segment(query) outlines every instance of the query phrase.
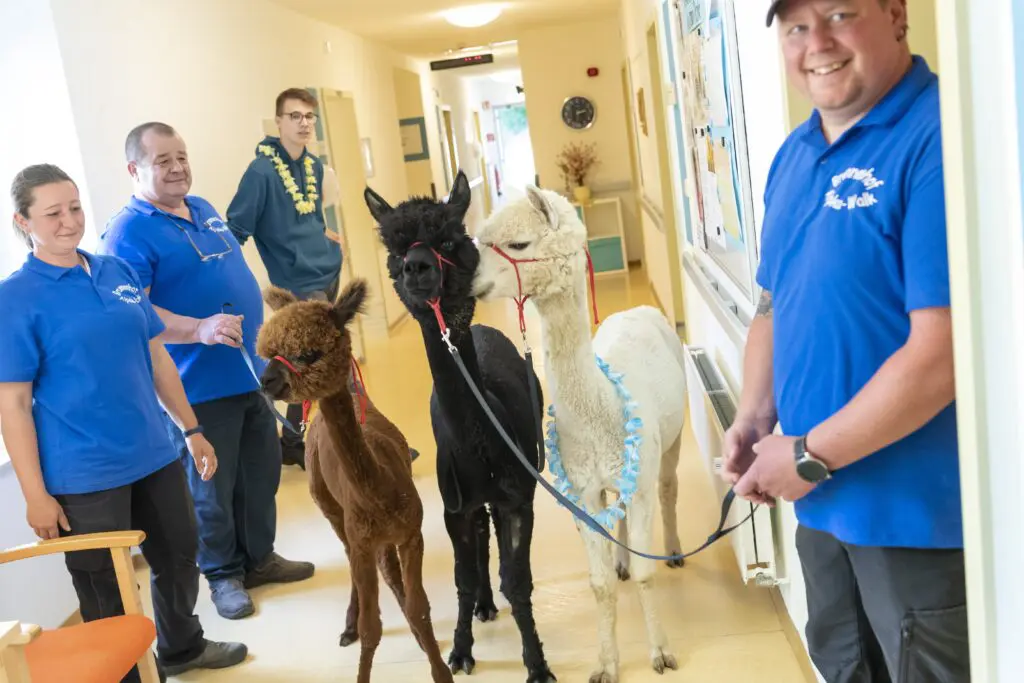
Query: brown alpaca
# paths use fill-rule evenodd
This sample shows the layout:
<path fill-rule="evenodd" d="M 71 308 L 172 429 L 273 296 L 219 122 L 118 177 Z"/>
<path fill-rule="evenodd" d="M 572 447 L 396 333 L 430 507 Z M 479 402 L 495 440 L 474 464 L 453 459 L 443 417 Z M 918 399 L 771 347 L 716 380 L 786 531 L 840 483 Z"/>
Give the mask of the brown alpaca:
<path fill-rule="evenodd" d="M 356 279 L 343 291 L 336 303 L 297 300 L 290 292 L 271 286 L 264 293 L 264 299 L 274 311 L 259 333 L 257 351 L 261 357 L 271 359 L 261 378 L 262 389 L 269 398 L 292 403 L 319 400 L 319 410 L 309 426 L 305 453 L 311 496 L 342 542 L 349 558 L 353 587 L 341 646 L 354 642 L 357 634 L 362 646 L 357 683 L 369 683 L 373 657 L 381 638 L 382 628 L 378 598 L 378 568 L 397 599 L 420 646 L 429 658 L 434 683 L 452 683 L 452 674 L 441 657 L 430 619 L 430 606 L 422 584 L 423 537 L 421 532 L 422 504 L 412 478 L 407 441 L 399 430 L 362 395 L 354 396 L 350 379 L 351 340 L 347 327 L 366 300 L 366 282 Z"/>

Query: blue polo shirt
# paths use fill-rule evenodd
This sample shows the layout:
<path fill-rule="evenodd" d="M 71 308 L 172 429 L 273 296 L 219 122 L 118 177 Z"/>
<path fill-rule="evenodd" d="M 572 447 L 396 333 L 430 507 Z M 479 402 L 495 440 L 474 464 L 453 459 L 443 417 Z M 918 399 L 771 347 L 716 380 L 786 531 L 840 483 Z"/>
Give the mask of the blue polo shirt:
<path fill-rule="evenodd" d="M 774 304 L 774 395 L 783 432 L 803 435 L 844 407 L 908 338 L 912 310 L 950 306 L 938 82 L 923 59 L 915 57 L 910 72 L 857 124 L 829 146 L 821 131 L 818 111 L 788 137 L 773 162 L 766 188 L 762 257 L 757 274 L 758 284 L 772 293 Z M 800 524 L 829 533 L 850 544 L 936 548 L 962 548 L 962 529 L 955 403 L 913 434 L 839 471 L 794 505 Z"/>
<path fill-rule="evenodd" d="M 42 473 L 47 491 L 52 495 L 90 493 L 130 484 L 170 464 L 178 456 L 167 435 L 154 385 L 149 342 L 165 329 L 146 297 L 138 277 L 122 259 L 81 253 L 89 260 L 91 276 L 80 265 L 70 269 L 49 265 L 30 255 L 24 265 L 0 284 L 0 382 L 32 382 L 33 410 Z"/>
<path fill-rule="evenodd" d="M 100 251 L 121 257 L 135 269 L 153 304 L 176 314 L 201 319 L 223 312 L 243 316 L 243 342 L 253 360 L 256 372 L 261 374 L 265 364 L 255 352 L 256 337 L 263 320 L 263 303 L 258 283 L 245 261 L 241 247 L 213 207 L 204 199 L 189 195 L 185 200 L 193 220 L 186 220 L 158 209 L 148 202 L 133 197 L 108 223 L 101 237 Z M 189 401 L 192 405 L 259 390 L 259 384 L 248 367 L 239 349 L 221 344 L 208 346 L 201 343 L 168 345 L 167 349 L 177 366 Z M 222 310 L 225 303 L 232 304 L 231 308 Z"/>

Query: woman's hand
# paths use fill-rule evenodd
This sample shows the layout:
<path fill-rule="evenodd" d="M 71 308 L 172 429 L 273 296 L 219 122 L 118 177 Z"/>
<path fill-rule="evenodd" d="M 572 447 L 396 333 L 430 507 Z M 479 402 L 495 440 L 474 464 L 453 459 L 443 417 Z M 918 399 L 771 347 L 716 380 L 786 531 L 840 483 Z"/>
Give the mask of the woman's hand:
<path fill-rule="evenodd" d="M 55 498 L 47 493 L 43 493 L 27 500 L 27 522 L 41 540 L 55 539 L 60 537 L 58 526 L 66 532 L 71 532 L 70 525 L 60 505 Z"/>
<path fill-rule="evenodd" d="M 194 434 L 186 439 L 187 446 L 192 457 L 196 468 L 204 481 L 210 480 L 216 471 L 218 464 L 214 448 L 202 434 Z"/>

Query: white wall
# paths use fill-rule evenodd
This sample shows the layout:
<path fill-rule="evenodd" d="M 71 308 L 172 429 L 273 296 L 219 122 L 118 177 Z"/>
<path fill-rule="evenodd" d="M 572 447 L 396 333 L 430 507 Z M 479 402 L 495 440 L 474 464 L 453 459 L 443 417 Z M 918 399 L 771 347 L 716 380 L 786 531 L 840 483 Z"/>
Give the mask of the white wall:
<path fill-rule="evenodd" d="M 347 32 L 290 11 L 263 0 L 177 0 L 172 3 L 139 3 L 132 0 L 105 0 L 101 3 L 72 0 L 51 0 L 88 176 L 103 181 L 94 183 L 93 221 L 99 228 L 125 202 L 131 191 L 123 157 L 124 137 L 133 126 L 150 119 L 163 120 L 180 130 L 189 147 L 193 170 L 193 189 L 224 212 L 262 134 L 261 119 L 274 117 L 274 97 L 286 87 L 321 86 L 353 93 L 361 136 L 371 138 L 376 174 L 369 184 L 388 198 L 404 198 L 407 194 L 394 82 L 395 65 L 422 72 L 425 66 Z M 246 250 L 251 266 L 262 283 L 267 280 L 251 243 Z"/>
<path fill-rule="evenodd" d="M 0 43 L 0 91 L 11 97 L 0 108 L 0 203 L 0 277 L 6 277 L 23 263 L 28 249 L 15 235 L 10 221 L 14 211 L 9 192 L 11 182 L 16 173 L 26 166 L 39 163 L 53 163 L 65 170 L 78 184 L 87 212 L 92 204 L 88 188 L 58 41 L 48 0 L 5 0 L 0 6 L 0 26 L 9 27 Z M 82 243 L 86 249 L 95 244 L 96 234 L 91 224 Z"/>
<path fill-rule="evenodd" d="M 0 92 L 11 95 L 0 108 L 0 186 L 0 277 L 5 277 L 21 265 L 27 253 L 25 245 L 14 236 L 11 220 L 14 210 L 9 198 L 10 183 L 17 172 L 27 165 L 44 162 L 56 164 L 73 177 L 79 186 L 85 208 L 89 210 L 91 203 L 57 39 L 49 3 L 43 0 L 6 0 L 0 4 L 0 26 L 11 27 L 0 42 Z M 51 627 L 59 625 L 77 608 L 77 601 L 61 556 L 24 561 L 0 567 L 0 621 L 16 619 Z M 24 501 L 14 472 L 0 443 L 0 548 L 8 548 L 37 540 L 26 522 Z M 96 235 L 91 226 L 82 243 L 88 249 L 95 243 Z"/>

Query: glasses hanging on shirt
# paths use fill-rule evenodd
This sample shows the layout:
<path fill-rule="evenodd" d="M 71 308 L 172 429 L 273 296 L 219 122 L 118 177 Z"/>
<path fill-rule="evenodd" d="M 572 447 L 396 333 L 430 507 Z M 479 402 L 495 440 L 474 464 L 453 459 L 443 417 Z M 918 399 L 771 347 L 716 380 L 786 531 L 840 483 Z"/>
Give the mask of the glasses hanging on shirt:
<path fill-rule="evenodd" d="M 191 237 L 188 230 L 176 221 L 168 218 L 184 235 L 199 256 L 201 261 L 204 262 L 222 258 L 232 252 L 233 248 L 229 242 L 225 239 L 221 233 L 229 229 L 220 218 L 213 217 L 207 220 L 204 225 L 214 234 L 219 238 L 224 245 L 225 250 L 211 254 L 207 254 L 202 251 Z"/>

